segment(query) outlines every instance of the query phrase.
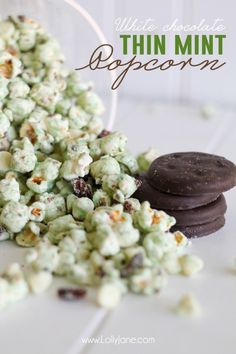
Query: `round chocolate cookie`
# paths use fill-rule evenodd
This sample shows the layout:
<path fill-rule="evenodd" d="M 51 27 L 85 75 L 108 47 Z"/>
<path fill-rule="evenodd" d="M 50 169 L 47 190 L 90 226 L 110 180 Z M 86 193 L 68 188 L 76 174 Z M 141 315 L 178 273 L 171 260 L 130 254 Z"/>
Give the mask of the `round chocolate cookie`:
<path fill-rule="evenodd" d="M 152 208 L 157 209 L 180 210 L 184 210 L 196 208 L 210 203 L 218 198 L 219 194 L 204 194 L 197 196 L 186 196 L 188 197 L 183 196 L 173 195 L 159 191 L 155 189 L 150 185 L 148 180 L 146 174 L 138 176 L 142 183 L 138 189 L 133 196 L 141 201 L 146 201 L 146 200 L 150 202 Z"/>
<path fill-rule="evenodd" d="M 161 156 L 153 161 L 148 172 L 148 178 L 153 187 L 165 192 L 178 195 L 193 196 L 208 193 L 214 193 L 219 194 L 230 189 L 236 185 L 236 165 L 223 157 L 199 152 L 180 152 Z"/>
<path fill-rule="evenodd" d="M 224 216 L 222 216 L 211 222 L 205 224 L 188 226 L 178 226 L 174 225 L 171 229 L 172 232 L 176 231 L 180 231 L 184 233 L 186 237 L 191 238 L 195 238 L 209 235 L 217 231 L 224 226 L 225 222 L 225 220 Z"/>
<path fill-rule="evenodd" d="M 222 193 L 216 200 L 209 204 L 194 209 L 184 210 L 164 210 L 166 213 L 176 218 L 176 225 L 181 226 L 189 225 L 188 226 L 210 223 L 208 222 L 210 222 L 220 217 L 226 213 L 227 207 L 225 198 Z"/>

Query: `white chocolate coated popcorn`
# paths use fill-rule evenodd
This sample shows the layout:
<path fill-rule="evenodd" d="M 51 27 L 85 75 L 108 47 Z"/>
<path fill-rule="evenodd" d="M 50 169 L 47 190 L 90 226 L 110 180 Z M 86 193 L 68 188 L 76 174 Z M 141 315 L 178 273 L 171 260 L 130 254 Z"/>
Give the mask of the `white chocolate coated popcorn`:
<path fill-rule="evenodd" d="M 187 295 L 183 295 L 174 309 L 177 314 L 181 316 L 200 317 L 202 314 L 202 308 L 200 304 L 196 298 L 191 294 L 185 294 Z"/>

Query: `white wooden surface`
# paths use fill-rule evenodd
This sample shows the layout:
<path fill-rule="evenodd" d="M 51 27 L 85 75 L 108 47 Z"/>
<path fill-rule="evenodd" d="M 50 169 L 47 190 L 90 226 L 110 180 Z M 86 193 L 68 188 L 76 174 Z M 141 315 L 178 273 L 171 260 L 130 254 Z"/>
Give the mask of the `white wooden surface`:
<path fill-rule="evenodd" d="M 236 274 L 233 270 L 234 260 L 236 256 L 236 220 L 235 216 L 236 198 L 236 189 L 227 193 L 228 208 L 226 225 L 224 229 L 211 236 L 193 241 L 192 251 L 205 260 L 205 270 L 193 279 L 181 277 L 171 277 L 167 288 L 161 294 L 149 297 L 129 295 L 124 298 L 120 306 L 112 312 L 100 309 L 89 299 L 76 303 L 64 303 L 56 298 L 56 289 L 64 281 L 58 280 L 47 294 L 36 297 L 31 297 L 7 309 L 0 314 L 0 351 L 4 354 L 77 354 L 83 353 L 92 354 L 120 353 L 124 354 L 141 353 L 160 353 L 203 354 L 208 353 L 221 354 L 235 354 L 236 288 Z M 235 147 L 236 129 L 235 112 L 223 110 L 210 119 L 203 119 L 199 113 L 199 107 L 183 106 L 168 106 L 155 102 L 145 103 L 141 101 L 122 100 L 119 105 L 118 121 L 115 128 L 125 132 L 129 139 L 129 149 L 136 153 L 152 145 L 158 148 L 163 153 L 174 151 L 190 150 L 209 151 L 224 155 L 236 162 L 236 151 Z M 202 304 L 204 311 L 203 317 L 195 320 L 176 317 L 171 310 L 181 295 L 189 291 L 194 293 Z M 137 336 L 155 337 L 157 343 L 144 345 L 133 344 L 113 345 L 109 344 L 85 345 L 81 342 L 82 337 L 101 335 L 130 337 Z M 0 245 L 0 269 L 15 260 L 22 261 L 25 250 L 17 247 L 13 243 L 4 241 Z"/>

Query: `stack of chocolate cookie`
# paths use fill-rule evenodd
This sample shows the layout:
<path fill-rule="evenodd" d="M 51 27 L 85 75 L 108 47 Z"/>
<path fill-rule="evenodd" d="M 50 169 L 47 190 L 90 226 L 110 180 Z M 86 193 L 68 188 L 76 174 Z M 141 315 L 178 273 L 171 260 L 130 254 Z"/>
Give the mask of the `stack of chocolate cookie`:
<path fill-rule="evenodd" d="M 141 201 L 148 200 L 153 208 L 165 211 L 176 218 L 176 224 L 171 230 L 179 230 L 189 237 L 198 237 L 210 234 L 223 227 L 225 223 L 225 219 L 224 215 L 227 208 L 225 199 L 222 193 L 232 188 L 236 185 L 236 167 L 233 163 L 222 157 L 204 153 L 194 152 L 186 152 L 182 153 L 175 153 L 161 156 L 154 161 L 146 174 L 140 176 L 142 184 L 133 196 L 137 198 Z"/>

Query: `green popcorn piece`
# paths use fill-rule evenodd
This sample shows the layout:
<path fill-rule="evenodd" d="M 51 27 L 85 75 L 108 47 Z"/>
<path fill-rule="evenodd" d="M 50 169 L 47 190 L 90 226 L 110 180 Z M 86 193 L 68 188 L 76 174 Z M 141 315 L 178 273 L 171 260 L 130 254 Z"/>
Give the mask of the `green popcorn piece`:
<path fill-rule="evenodd" d="M 18 202 L 14 201 L 9 201 L 3 208 L 0 217 L 0 222 L 10 231 L 16 233 L 21 231 L 28 221 L 29 219 L 28 211 L 28 207 Z"/>
<path fill-rule="evenodd" d="M 69 125 L 70 129 L 80 129 L 86 126 L 89 121 L 91 117 L 91 115 L 89 114 L 80 107 L 78 106 L 72 106 L 69 111 L 68 118 L 69 116 Z"/>
<path fill-rule="evenodd" d="M 120 166 L 118 162 L 113 158 L 109 156 L 102 156 L 98 161 L 94 161 L 90 166 L 90 172 L 92 176 L 97 184 L 101 184 L 102 180 L 103 180 L 104 176 L 115 175 L 120 174 Z"/>
<path fill-rule="evenodd" d="M 12 38 L 13 36 L 15 31 L 15 27 L 12 22 L 6 20 L 4 21 L 0 21 L 0 36 L 2 39 L 7 41 L 7 40 Z"/>
<path fill-rule="evenodd" d="M 77 249 L 77 245 L 75 241 L 69 236 L 67 236 L 59 242 L 58 246 L 60 250 L 60 251 L 65 252 L 71 253 L 72 254 L 76 254 Z"/>
<path fill-rule="evenodd" d="M 25 68 L 23 69 L 27 68 L 26 70 L 30 68 L 33 69 L 38 70 L 43 68 L 43 63 L 39 62 L 32 51 L 28 51 L 30 52 L 21 52 L 21 60 Z M 25 71 L 25 69 L 22 74 L 23 77 Z M 45 74 L 45 70 L 44 68 L 44 72 Z"/>
<path fill-rule="evenodd" d="M 61 179 L 56 182 L 56 186 L 60 192 L 61 196 L 63 196 L 65 198 L 70 194 L 74 191 L 73 190 L 71 184 L 64 180 L 65 179 Z"/>
<path fill-rule="evenodd" d="M 93 84 L 90 82 L 82 82 L 80 77 L 77 72 L 73 71 L 71 71 L 68 77 L 67 82 L 67 87 L 66 92 L 67 96 L 71 97 L 75 96 L 76 97 L 82 93 L 89 90 L 93 87 Z"/>
<path fill-rule="evenodd" d="M 0 100 L 2 101 L 9 93 L 8 87 L 9 81 L 9 80 L 4 77 L 0 75 Z"/>
<path fill-rule="evenodd" d="M 101 115 L 104 111 L 104 106 L 101 100 L 94 92 L 90 91 L 85 91 L 81 93 L 78 98 L 77 103 L 80 106 L 89 114 L 94 115 Z"/>
<path fill-rule="evenodd" d="M 0 152 L 5 151 L 3 152 L 7 152 L 8 149 L 9 151 L 10 143 L 7 137 L 3 137 L 5 138 L 0 138 Z M 1 168 L 0 170 L 0 175 L 1 173 Z"/>
<path fill-rule="evenodd" d="M 202 308 L 198 300 L 191 294 L 187 294 L 183 295 L 176 305 L 174 309 L 174 310 L 177 315 L 184 316 L 200 317 L 202 314 Z"/>
<path fill-rule="evenodd" d="M 95 139 L 97 140 L 92 140 L 89 145 L 90 151 L 90 153 L 94 160 L 95 159 L 100 159 L 98 158 L 102 155 L 100 145 L 100 139 Z"/>
<path fill-rule="evenodd" d="M 76 255 L 76 259 L 77 263 L 80 263 L 85 261 L 88 260 L 92 249 L 92 245 L 86 240 L 85 242 L 81 243 L 81 244 L 77 250 Z"/>
<path fill-rule="evenodd" d="M 27 51 L 31 50 L 35 46 L 36 42 L 36 31 L 33 29 L 24 29 L 26 30 L 22 30 L 21 33 L 19 40 L 19 49 L 24 52 Z"/>
<path fill-rule="evenodd" d="M 65 201 L 64 197 L 59 194 L 49 193 L 45 193 L 39 196 L 39 201 L 45 205 L 45 215 L 44 219 L 47 223 L 57 218 L 65 215 L 66 213 L 66 208 Z"/>
<path fill-rule="evenodd" d="M 134 213 L 134 221 L 135 225 L 141 232 L 148 233 L 156 231 L 159 232 L 164 232 L 169 230 L 175 223 L 175 219 L 164 212 L 162 211 L 158 211 L 150 208 L 150 203 L 146 201 L 141 204 L 141 209 L 138 211 Z"/>
<path fill-rule="evenodd" d="M 6 134 L 6 137 L 9 143 L 12 143 L 13 140 L 17 138 L 17 129 L 13 126 L 11 125 L 8 130 Z"/>
<path fill-rule="evenodd" d="M 111 199 L 109 195 L 104 191 L 101 189 L 97 189 L 95 193 L 93 195 L 93 201 L 95 208 L 103 206 L 110 206 L 111 204 Z"/>
<path fill-rule="evenodd" d="M 27 17 L 23 16 L 9 16 L 8 19 L 10 21 L 13 23 L 18 31 L 18 32 L 26 29 L 30 30 L 31 29 L 36 29 L 38 30 L 42 28 L 39 23 Z"/>
<path fill-rule="evenodd" d="M 54 273 L 58 275 L 64 275 L 68 274 L 71 270 L 71 267 L 74 265 L 75 261 L 75 257 L 71 252 L 61 251 L 60 253 L 59 251 L 59 256 L 58 263 L 55 269 L 54 268 Z"/>
<path fill-rule="evenodd" d="M 0 176 L 10 170 L 11 170 L 11 163 L 12 155 L 7 151 L 0 151 Z"/>
<path fill-rule="evenodd" d="M 23 195 L 21 195 L 20 199 L 20 203 L 27 205 L 30 202 L 34 195 L 34 192 L 30 190 L 29 191 L 27 187 L 24 187 L 28 190 L 24 191 L 26 193 Z"/>
<path fill-rule="evenodd" d="M 137 211 L 139 211 L 141 207 L 141 205 L 138 199 L 134 198 L 129 198 L 125 200 L 124 204 L 124 208 L 125 212 L 130 213 L 132 215 Z"/>
<path fill-rule="evenodd" d="M 134 270 L 137 268 L 141 268 L 141 267 L 150 265 L 150 262 L 148 258 L 147 257 L 145 249 L 141 246 L 137 244 L 138 245 L 136 245 L 123 249 L 123 253 L 125 258 L 128 263 L 128 265 L 134 268 Z"/>
<path fill-rule="evenodd" d="M 90 255 L 90 261 L 92 265 L 95 269 L 95 272 L 100 269 L 101 269 L 101 268 L 105 262 L 105 257 L 100 254 L 97 250 L 92 250 L 91 254 Z"/>
<path fill-rule="evenodd" d="M 41 180 L 50 181 L 54 181 L 59 176 L 59 172 L 61 164 L 62 163 L 58 161 L 49 157 L 42 162 L 39 162 L 36 166 L 34 170 L 33 169 L 32 177 L 40 177 L 43 179 Z"/>
<path fill-rule="evenodd" d="M 22 126 L 23 127 L 25 123 L 38 123 L 39 125 L 40 126 L 45 129 L 46 127 L 44 121 L 47 116 L 48 116 L 48 111 L 43 108 L 39 106 L 36 106 L 30 115 L 28 121 L 23 123 Z"/>
<path fill-rule="evenodd" d="M 46 118 L 46 125 L 48 133 L 54 138 L 55 142 L 60 142 L 60 141 L 68 136 L 68 128 L 69 130 L 68 120 L 64 119 L 60 114 L 56 114 Z"/>
<path fill-rule="evenodd" d="M 29 216 L 30 220 L 37 222 L 40 222 L 44 220 L 45 219 L 46 211 L 46 205 L 44 203 L 40 202 L 33 202 L 29 207 Z"/>
<path fill-rule="evenodd" d="M 119 205 L 115 205 L 112 207 L 100 207 L 93 211 L 94 212 L 89 212 L 86 217 L 84 223 L 85 228 L 88 232 L 95 231 L 99 225 L 104 224 L 112 225 L 113 223 L 118 221 L 122 221 L 122 217 L 123 209 L 122 205 L 117 204 Z"/>
<path fill-rule="evenodd" d="M 109 194 L 113 199 L 123 204 L 127 198 L 128 198 L 137 190 L 137 186 L 136 179 L 131 176 L 127 174 L 113 174 L 111 175 L 105 175 L 103 178 L 102 186 L 103 190 Z"/>
<path fill-rule="evenodd" d="M 93 276 L 93 270 L 89 261 L 82 261 L 84 262 L 77 263 L 71 266 L 70 272 L 68 272 L 67 276 L 69 280 L 76 284 L 84 286 L 91 286 L 93 283 L 94 274 Z"/>
<path fill-rule="evenodd" d="M 66 215 L 57 218 L 52 221 L 51 220 L 48 224 L 49 229 L 48 230 L 48 237 L 53 243 L 57 243 L 62 239 L 67 236 L 70 231 L 78 227 L 74 219 L 71 215 Z"/>
<path fill-rule="evenodd" d="M 138 154 L 137 160 L 140 172 L 144 172 L 148 171 L 149 168 L 152 162 L 158 157 L 159 157 L 159 153 L 155 149 L 151 148 L 146 151 L 139 155 Z"/>
<path fill-rule="evenodd" d="M 184 250 L 190 245 L 191 245 L 191 241 L 181 232 L 179 231 L 174 232 L 173 234 L 175 238 L 178 249 L 180 253 Z"/>
<path fill-rule="evenodd" d="M 27 180 L 26 184 L 29 189 L 35 193 L 37 193 L 39 194 L 47 192 L 52 186 L 51 186 L 50 182 L 49 182 L 45 180 L 40 176 L 32 176 Z"/>
<path fill-rule="evenodd" d="M 15 140 L 12 142 L 11 151 L 13 152 L 17 150 L 18 149 L 20 149 L 28 151 L 32 153 L 34 153 L 34 147 L 30 141 L 26 136 L 25 138 L 24 138 L 20 140 Z"/>
<path fill-rule="evenodd" d="M 56 268 L 59 261 L 58 247 L 54 245 L 53 245 L 47 240 L 43 240 L 38 243 L 33 251 L 32 255 L 32 251 L 28 253 L 26 257 L 27 261 L 35 271 L 40 271 L 45 270 L 43 271 L 53 272 Z"/>
<path fill-rule="evenodd" d="M 151 261 L 155 263 L 159 263 L 164 255 L 167 253 L 171 252 L 176 251 L 177 246 L 176 244 L 174 235 L 170 233 L 166 232 L 151 232 L 144 237 L 143 244 L 148 256 L 151 260 Z"/>
<path fill-rule="evenodd" d="M 25 81 L 18 77 L 14 78 L 16 79 L 11 80 L 8 87 L 9 89 L 9 96 L 11 99 L 18 98 L 26 98 L 30 91 L 30 87 L 29 86 Z"/>
<path fill-rule="evenodd" d="M 105 225 L 101 225 L 97 226 L 96 232 L 92 233 L 93 234 L 88 235 L 90 241 L 98 250 L 103 256 L 110 256 L 114 255 L 120 251 L 120 247 L 118 239 L 116 234 L 113 230 L 111 226 L 109 225 L 103 224 Z"/>
<path fill-rule="evenodd" d="M 66 203 L 67 207 L 67 211 L 71 213 L 72 211 L 73 203 L 79 198 L 75 195 L 73 194 L 71 194 L 67 196 Z"/>
<path fill-rule="evenodd" d="M 13 141 L 12 150 L 12 159 L 11 163 L 12 169 L 18 172 L 23 173 L 27 173 L 33 171 L 35 167 L 37 161 L 37 157 L 35 155 L 33 146 L 28 138 L 25 138 L 20 141 L 14 142 Z"/>
<path fill-rule="evenodd" d="M 15 98 L 13 99 L 9 99 L 7 102 L 7 107 L 12 113 L 14 122 L 17 124 L 21 123 L 25 118 L 29 117 L 30 114 L 33 110 L 35 106 L 35 104 L 31 99 L 21 98 Z"/>
<path fill-rule="evenodd" d="M 58 103 L 57 101 L 56 108 L 56 113 L 58 113 L 64 116 L 67 116 L 72 105 L 72 100 L 68 98 L 65 98 L 61 99 Z"/>
<path fill-rule="evenodd" d="M 115 156 L 119 154 L 124 152 L 126 144 L 127 144 L 127 140 L 126 136 L 121 133 L 117 132 L 113 132 L 115 133 L 111 133 L 104 137 L 98 139 L 90 143 L 90 147 L 92 156 L 98 158 L 99 156 L 106 155 Z"/>
<path fill-rule="evenodd" d="M 13 263 L 8 266 L 3 275 L 4 279 L 8 282 L 8 286 L 7 303 L 8 304 L 14 303 L 24 298 L 28 293 L 28 286 L 26 280 L 25 280 L 23 272 L 20 265 L 17 263 Z"/>
<path fill-rule="evenodd" d="M 20 191 L 21 194 L 25 194 L 28 190 L 28 189 L 25 185 L 25 184 L 27 177 L 26 177 L 23 175 L 13 171 L 8 171 L 5 175 L 5 179 L 14 179 L 18 182 Z"/>
<path fill-rule="evenodd" d="M 2 112 L 0 112 L 0 138 L 4 138 L 6 133 L 8 130 L 10 126 L 10 122 L 7 116 L 7 115 Z"/>
<path fill-rule="evenodd" d="M 51 113 L 54 113 L 57 102 L 60 100 L 60 95 L 59 91 L 56 90 L 55 86 L 50 83 L 51 82 L 43 81 L 45 82 L 40 82 L 35 84 L 32 88 L 30 94 L 31 98 L 40 106 L 44 108 Z"/>
<path fill-rule="evenodd" d="M 35 85 L 40 83 L 43 79 L 45 75 L 45 70 L 44 68 L 40 68 L 38 69 L 34 67 L 32 68 L 28 68 L 23 71 L 22 75 L 21 75 L 23 80 L 28 84 L 31 85 Z M 39 105 L 42 105 L 46 102 L 41 98 L 39 100 L 40 104 L 41 102 L 43 103 Z M 38 86 L 36 90 L 35 88 L 34 91 L 39 91 L 39 90 Z M 41 91 L 40 94 L 41 95 L 42 95 Z"/>
<path fill-rule="evenodd" d="M 20 192 L 19 185 L 15 178 L 11 178 L 5 179 L 7 178 L 0 180 L 0 204 L 1 206 L 6 204 L 7 202 L 12 201 L 18 202 L 20 199 Z"/>
<path fill-rule="evenodd" d="M 55 39 L 51 38 L 50 38 L 45 42 L 37 45 L 35 51 L 35 56 L 38 60 L 46 65 L 50 65 L 56 61 L 60 61 L 62 62 L 64 61 L 64 57 L 61 51 L 60 47 L 58 43 Z"/>
<path fill-rule="evenodd" d="M 84 128 L 93 138 L 94 139 L 101 133 L 104 127 L 103 120 L 99 117 L 95 116 L 91 118 L 90 119 L 87 124 Z"/>
<path fill-rule="evenodd" d="M 65 180 L 70 181 L 78 177 L 82 177 L 86 176 L 89 172 L 89 167 L 92 161 L 91 157 L 88 153 L 84 152 L 86 153 L 82 153 L 76 157 L 72 158 L 72 159 L 64 161 L 64 162 L 60 170 L 60 174 Z"/>
<path fill-rule="evenodd" d="M 140 293 L 146 295 L 150 295 L 154 294 L 164 288 L 167 284 L 167 278 L 166 274 L 159 269 L 144 268 L 136 272 L 136 274 L 132 275 L 129 280 L 129 286 L 131 290 L 135 293 Z"/>
<path fill-rule="evenodd" d="M 113 227 L 113 229 L 117 236 L 120 246 L 121 247 L 129 247 L 133 245 L 139 241 L 140 235 L 139 230 L 135 229 L 132 224 L 132 219 L 129 214 L 124 213 L 123 212 L 121 221 L 116 223 Z"/>
<path fill-rule="evenodd" d="M 121 300 L 122 295 L 122 291 L 119 286 L 116 283 L 109 281 L 101 285 L 98 289 L 96 295 L 96 301 L 98 305 L 107 309 L 113 309 L 118 306 Z"/>
<path fill-rule="evenodd" d="M 115 156 L 120 153 L 124 152 L 126 144 L 127 144 L 127 138 L 124 134 L 117 132 L 113 132 L 115 133 L 111 133 L 106 136 L 102 138 L 100 138 L 100 145 L 102 153 L 102 154 L 107 155 Z"/>
<path fill-rule="evenodd" d="M 64 158 L 66 159 L 70 159 L 76 157 L 82 153 L 89 153 L 89 149 L 86 141 L 80 138 L 81 137 L 75 137 L 77 138 L 71 137 L 73 138 L 63 139 L 65 140 L 61 141 L 60 146 L 62 150 L 64 153 Z"/>
<path fill-rule="evenodd" d="M 45 80 L 46 80 L 50 81 L 52 85 L 54 85 L 57 89 L 57 90 L 61 92 L 65 90 L 66 88 L 67 83 L 66 81 L 68 73 L 67 70 L 63 69 L 61 63 L 59 62 L 55 62 L 47 68 Z"/>
<path fill-rule="evenodd" d="M 73 217 L 77 220 L 82 221 L 84 220 L 88 212 L 92 211 L 94 209 L 94 205 L 92 200 L 86 197 L 81 197 L 83 198 L 77 198 L 73 201 L 72 206 L 72 213 Z"/>
<path fill-rule="evenodd" d="M 21 232 L 17 234 L 15 239 L 17 244 L 22 247 L 33 247 L 37 245 L 39 243 L 40 239 L 40 227 L 32 221 L 28 223 Z"/>
<path fill-rule="evenodd" d="M 19 75 L 22 71 L 22 65 L 21 61 L 6 51 L 0 51 L 0 76 L 6 79 L 9 79 L 14 78 Z"/>
<path fill-rule="evenodd" d="M 77 250 L 80 249 L 81 246 L 84 245 L 89 249 L 91 249 L 91 246 L 87 240 L 86 233 L 86 232 L 83 227 L 81 223 L 79 226 L 77 224 L 77 228 L 74 228 L 70 230 L 70 236 L 71 238 L 74 242 L 77 248 Z"/>
<path fill-rule="evenodd" d="M 98 208 L 92 212 L 89 212 L 86 216 L 84 223 L 85 228 L 87 232 L 91 232 L 96 230 L 97 226 L 102 223 L 105 224 L 111 224 L 111 219 L 107 210 L 102 207 L 101 207 L 99 208 Z"/>
<path fill-rule="evenodd" d="M 127 173 L 133 175 L 138 173 L 138 164 L 136 159 L 130 154 L 126 152 L 122 153 L 119 153 L 119 154 L 115 156 L 116 160 L 120 163 L 122 173 Z"/>
<path fill-rule="evenodd" d="M 204 266 L 204 263 L 202 259 L 194 255 L 188 254 L 184 255 L 179 258 L 179 263 L 181 268 L 181 272 L 183 275 L 190 276 L 195 274 L 202 270 Z"/>
<path fill-rule="evenodd" d="M 50 286 L 52 282 L 53 278 L 51 273 L 47 271 L 42 271 L 34 272 L 36 271 L 31 271 L 27 276 L 27 282 L 31 292 L 34 294 L 39 294 L 45 292 Z"/>
<path fill-rule="evenodd" d="M 181 269 L 178 256 L 175 252 L 176 251 L 171 251 L 173 252 L 168 252 L 164 254 L 161 260 L 161 265 L 164 270 L 169 274 L 179 274 L 181 270 Z"/>

